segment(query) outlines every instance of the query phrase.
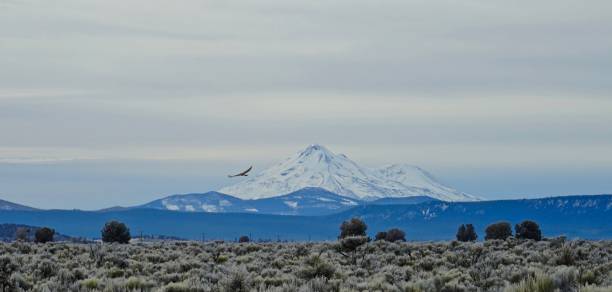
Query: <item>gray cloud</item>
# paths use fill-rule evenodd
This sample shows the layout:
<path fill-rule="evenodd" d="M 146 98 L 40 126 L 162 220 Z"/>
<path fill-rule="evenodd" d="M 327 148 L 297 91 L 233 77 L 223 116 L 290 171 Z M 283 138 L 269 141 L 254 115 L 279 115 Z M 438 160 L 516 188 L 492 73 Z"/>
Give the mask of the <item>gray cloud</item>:
<path fill-rule="evenodd" d="M 584 171 L 574 173 L 580 186 L 603 185 L 585 174 L 612 169 L 612 114 L 612 57 L 612 2 L 599 0 L 586 4 L 568 0 L 554 1 L 363 1 L 291 2 L 276 0 L 238 1 L 129 1 L 7 1 L 0 1 L 0 153 L 0 163 L 64 164 L 75 159 L 120 161 L 168 159 L 236 162 L 248 158 L 266 165 L 315 141 L 371 164 L 414 162 L 449 176 L 463 177 L 456 184 L 486 197 L 483 192 L 500 194 L 451 170 L 457 167 L 481 167 L 493 170 L 522 166 L 527 174 L 580 164 Z M 514 170 L 510 192 L 533 193 L 555 188 L 550 177 L 521 187 L 520 180 L 530 178 Z M 210 178 L 204 190 L 222 183 Z M 10 191 L 18 195 L 21 191 L 16 182 Z M 75 193 L 83 186 L 69 185 Z M 144 190 L 132 183 L 133 190 Z"/>

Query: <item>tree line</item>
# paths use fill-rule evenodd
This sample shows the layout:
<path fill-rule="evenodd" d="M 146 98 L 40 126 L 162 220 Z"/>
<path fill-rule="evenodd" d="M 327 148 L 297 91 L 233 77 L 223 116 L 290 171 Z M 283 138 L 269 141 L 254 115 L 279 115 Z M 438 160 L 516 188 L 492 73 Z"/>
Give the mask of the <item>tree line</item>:
<path fill-rule="evenodd" d="M 510 222 L 499 222 L 488 225 L 485 230 L 485 240 L 504 240 L 512 236 L 521 239 L 530 239 L 538 241 L 542 238 L 540 227 L 536 222 L 530 220 L 527 220 L 515 225 L 513 234 Z M 356 217 L 343 222 L 340 226 L 340 233 L 338 237 L 341 240 L 351 237 L 364 237 L 360 239 L 352 239 L 346 242 L 347 245 L 353 245 L 367 242 L 371 240 L 366 233 L 368 227 L 362 219 Z M 124 223 L 114 220 L 106 223 L 101 231 L 101 238 L 103 242 L 129 243 L 131 239 L 130 230 Z M 406 233 L 402 230 L 398 228 L 392 228 L 385 231 L 380 231 L 375 234 L 374 241 L 386 241 L 391 242 L 406 241 Z M 458 228 L 456 235 L 456 240 L 464 242 L 475 241 L 479 238 L 472 224 L 461 224 Z M 47 227 L 43 227 L 35 231 L 34 242 L 43 243 L 53 241 L 55 230 Z M 25 228 L 18 228 L 16 232 L 15 236 L 18 241 L 27 241 L 29 229 Z M 239 238 L 238 243 L 244 243 L 252 241 L 249 236 L 244 235 Z"/>

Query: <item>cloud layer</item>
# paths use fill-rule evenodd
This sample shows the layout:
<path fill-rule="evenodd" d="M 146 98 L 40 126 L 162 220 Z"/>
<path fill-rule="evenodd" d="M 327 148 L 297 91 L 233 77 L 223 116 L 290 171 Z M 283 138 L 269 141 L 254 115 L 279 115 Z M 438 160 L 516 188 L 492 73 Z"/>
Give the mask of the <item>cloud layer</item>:
<path fill-rule="evenodd" d="M 315 141 L 373 166 L 397 161 L 419 164 L 477 195 L 496 197 L 508 192 L 528 194 L 559 193 L 553 175 L 533 184 L 533 174 L 565 169 L 558 177 L 570 177 L 587 192 L 609 192 L 611 186 L 592 174 L 612 171 L 612 37 L 612 2 L 596 0 L 587 5 L 574 1 L 363 1 L 291 2 L 276 0 L 236 1 L 78 1 L 0 0 L 0 121 L 0 162 L 6 171 L 19 164 L 68 165 L 76 161 L 203 161 L 201 168 L 213 176 L 202 179 L 201 192 L 222 184 L 206 163 L 236 163 L 254 161 L 267 165 Z M 21 187 L 13 180 L 2 181 L 2 197 L 37 202 L 36 190 Z M 477 177 L 515 168 L 507 185 L 481 187 Z M 57 187 L 51 193 L 83 193 L 96 186 L 95 179 L 89 184 Z M 458 169 L 480 169 L 467 178 Z M 126 193 L 141 191 L 134 180 Z M 25 173 L 19 184 L 33 183 Z M 68 174 L 71 168 L 60 168 Z"/>

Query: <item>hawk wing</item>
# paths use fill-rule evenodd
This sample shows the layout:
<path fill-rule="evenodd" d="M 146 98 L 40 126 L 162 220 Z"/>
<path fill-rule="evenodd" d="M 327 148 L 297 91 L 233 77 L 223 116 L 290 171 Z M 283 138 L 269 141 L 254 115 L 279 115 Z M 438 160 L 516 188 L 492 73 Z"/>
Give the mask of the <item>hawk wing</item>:
<path fill-rule="evenodd" d="M 246 174 L 251 171 L 253 167 L 251 165 L 248 169 L 238 174 L 234 175 L 228 175 L 228 177 L 231 177 L 244 176 L 248 175 Z"/>
<path fill-rule="evenodd" d="M 251 165 L 248 169 L 241 173 L 239 175 L 243 176 L 250 172 L 251 171 L 253 167 Z"/>

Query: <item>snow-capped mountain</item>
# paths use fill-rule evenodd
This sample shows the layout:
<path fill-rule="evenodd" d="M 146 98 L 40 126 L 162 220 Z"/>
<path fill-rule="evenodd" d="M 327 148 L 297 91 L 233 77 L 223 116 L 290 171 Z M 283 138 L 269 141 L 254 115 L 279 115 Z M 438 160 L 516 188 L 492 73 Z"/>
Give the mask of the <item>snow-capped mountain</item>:
<path fill-rule="evenodd" d="M 258 199 L 278 196 L 308 187 L 319 187 L 339 195 L 364 200 L 371 200 L 389 197 L 401 197 L 426 196 L 445 201 L 471 201 L 478 200 L 478 198 L 453 189 L 437 182 L 433 176 L 422 169 L 418 167 L 407 165 L 393 165 L 377 169 L 371 169 L 359 166 L 345 155 L 333 153 L 321 145 L 311 145 L 302 151 L 280 163 L 267 169 L 253 177 L 231 186 L 222 188 L 219 192 L 235 196 L 244 199 Z"/>

